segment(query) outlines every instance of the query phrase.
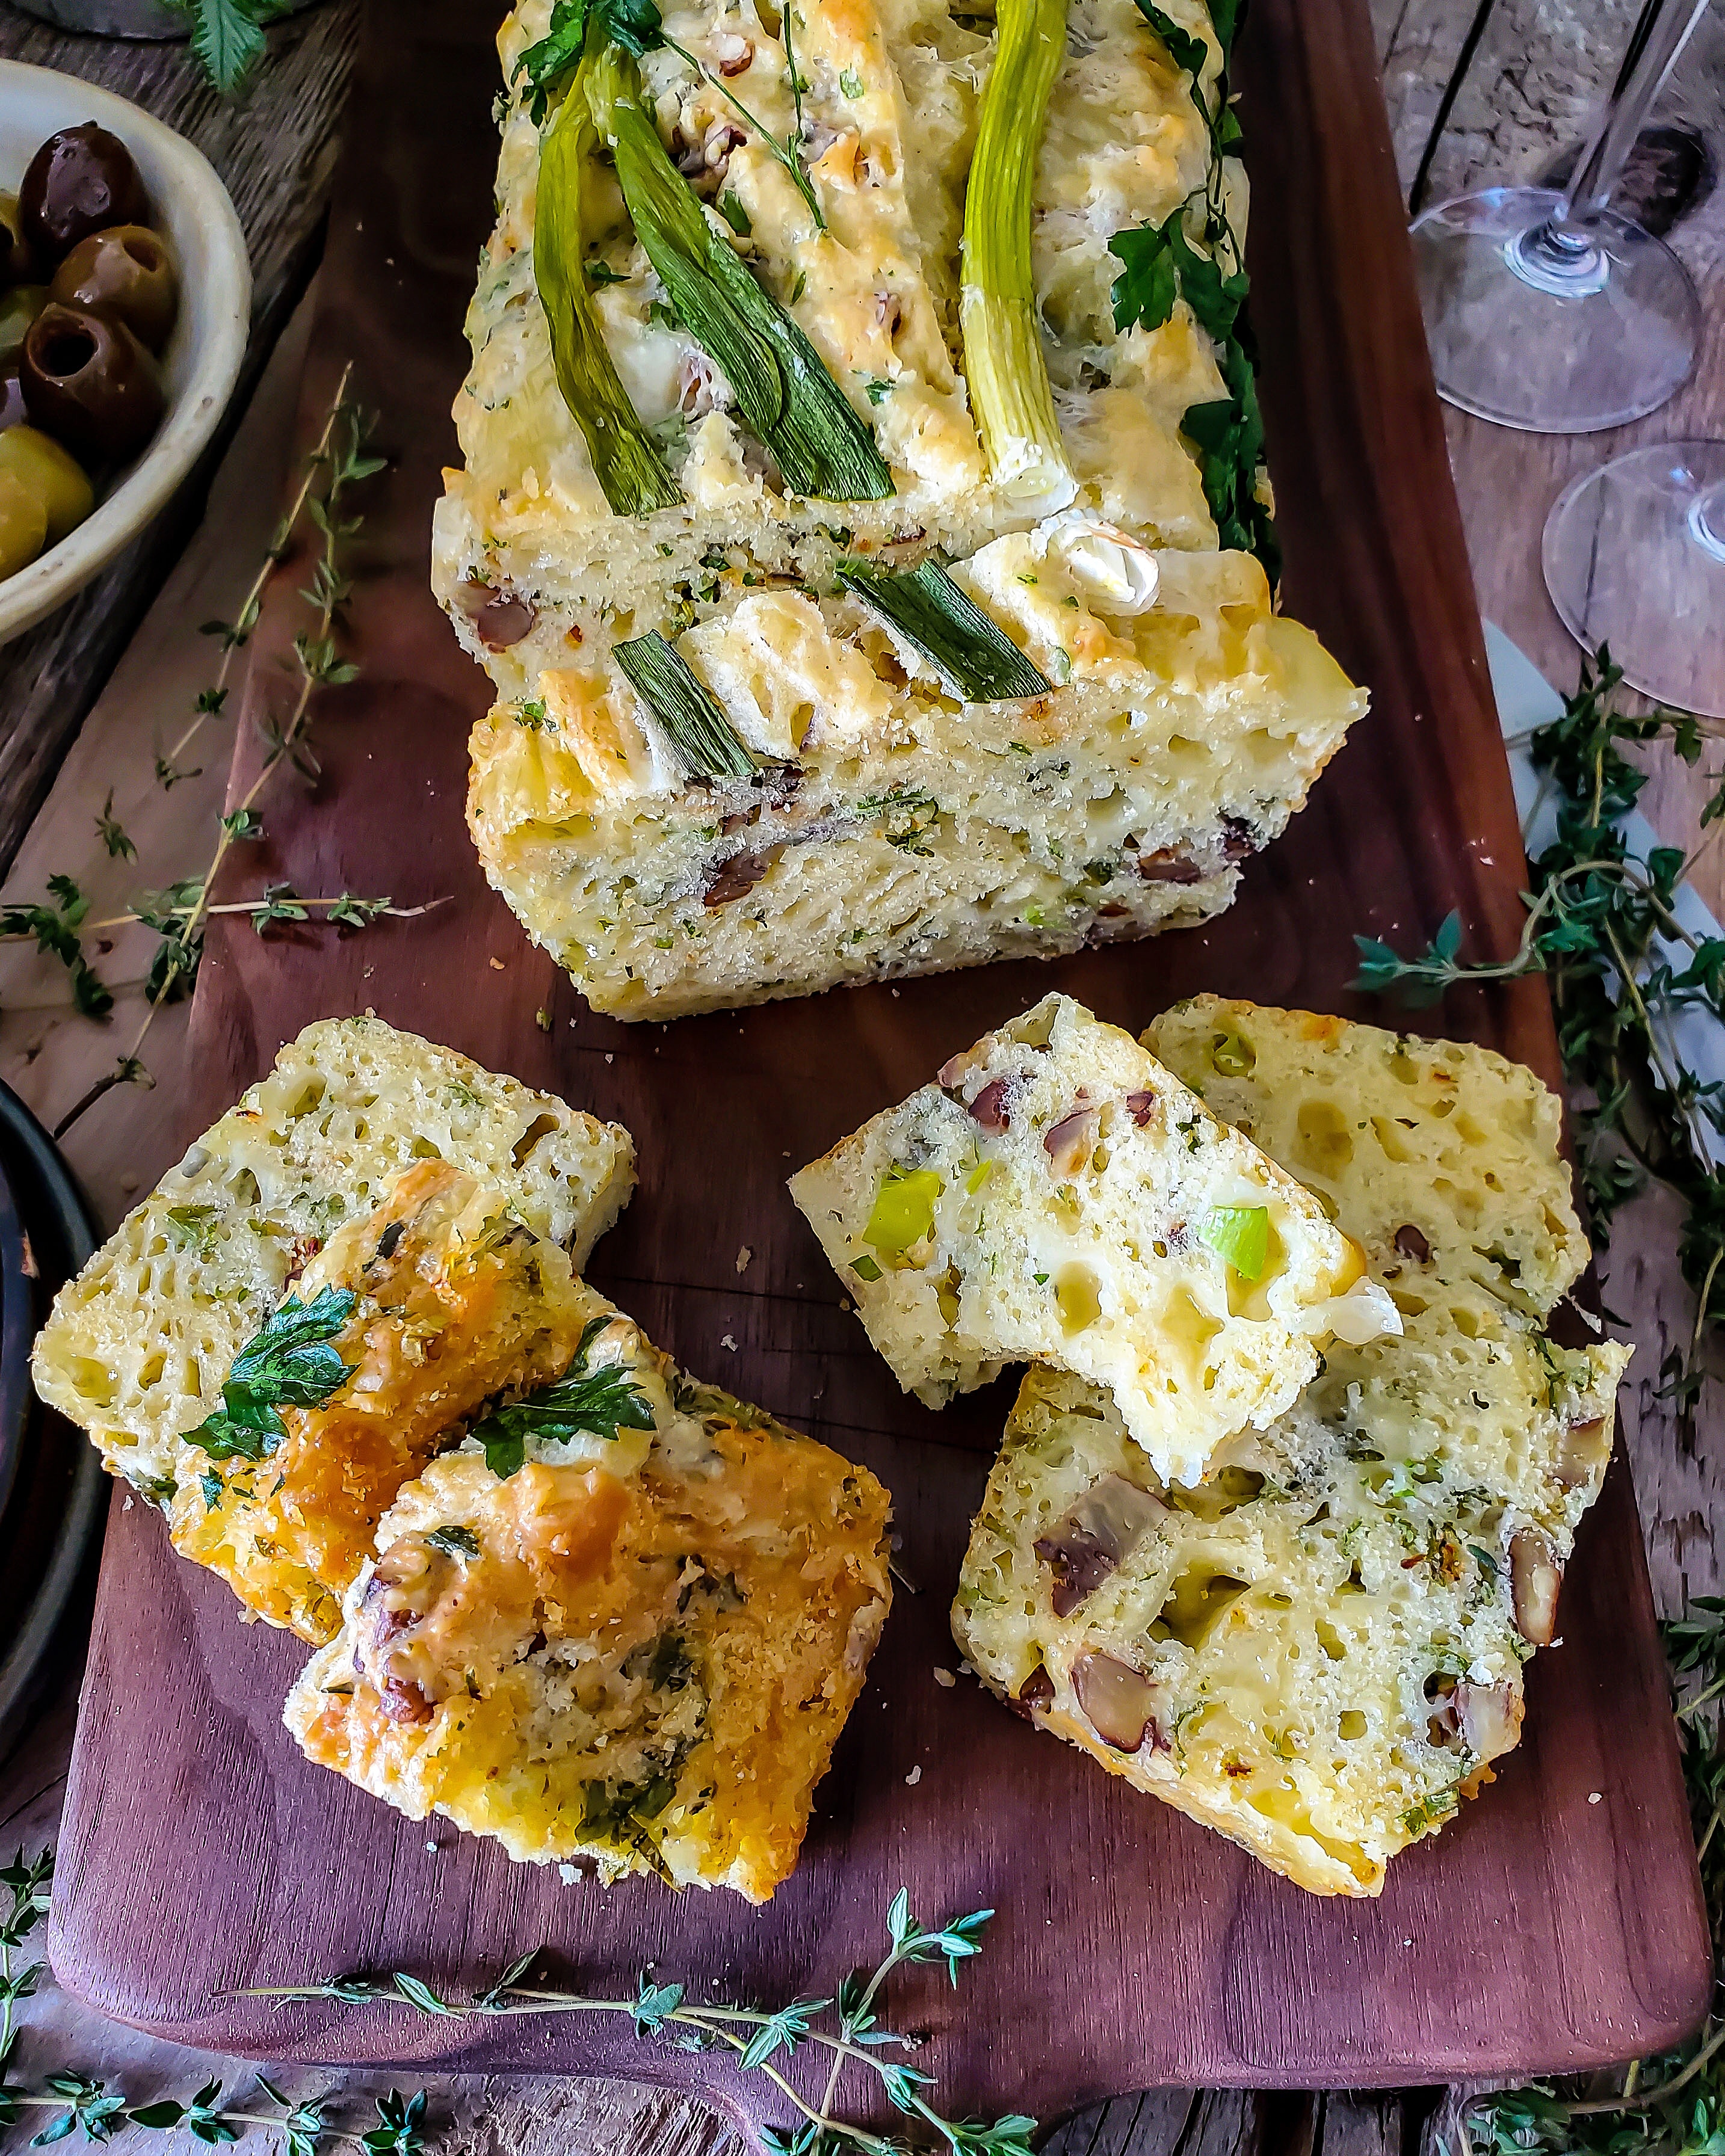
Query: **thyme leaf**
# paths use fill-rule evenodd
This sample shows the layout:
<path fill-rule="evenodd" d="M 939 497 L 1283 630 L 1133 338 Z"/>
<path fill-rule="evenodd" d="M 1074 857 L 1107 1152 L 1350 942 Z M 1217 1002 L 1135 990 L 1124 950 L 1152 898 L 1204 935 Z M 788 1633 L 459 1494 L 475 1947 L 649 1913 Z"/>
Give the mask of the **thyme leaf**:
<path fill-rule="evenodd" d="M 992 1911 L 980 1910 L 931 1929 L 916 1922 L 901 1889 L 887 1909 L 887 1949 L 873 1970 L 851 1971 L 834 1997 L 798 1998 L 777 2009 L 694 1999 L 685 1984 L 645 1971 L 630 1996 L 598 1996 L 526 1980 L 540 1952 L 521 1954 L 499 1977 L 462 2004 L 410 1975 L 358 1976 L 266 1989 L 249 1995 L 405 2005 L 421 2013 L 465 2018 L 572 2014 L 615 2015 L 629 2021 L 638 2036 L 685 2050 L 728 2051 L 743 2069 L 762 2075 L 797 2117 L 795 2124 L 768 2124 L 761 2133 L 763 2147 L 782 2156 L 891 2156 L 901 2143 L 845 2118 L 836 2107 L 840 2081 L 847 2068 L 871 2074 L 891 2104 L 932 2134 L 951 2156 L 1029 2156 L 1037 2121 L 1016 2112 L 988 2122 L 948 2118 L 935 2107 L 933 2076 L 881 2051 L 911 2049 L 922 2040 L 882 2025 L 882 1990 L 896 1971 L 910 1964 L 942 1963 L 956 1987 L 959 1965 L 978 1955 Z M 814 2102 L 798 2091 L 780 2065 L 812 2050 L 829 2061 L 824 2093 Z M 656 1794 L 628 1791 L 635 1819 L 652 1816 Z"/>

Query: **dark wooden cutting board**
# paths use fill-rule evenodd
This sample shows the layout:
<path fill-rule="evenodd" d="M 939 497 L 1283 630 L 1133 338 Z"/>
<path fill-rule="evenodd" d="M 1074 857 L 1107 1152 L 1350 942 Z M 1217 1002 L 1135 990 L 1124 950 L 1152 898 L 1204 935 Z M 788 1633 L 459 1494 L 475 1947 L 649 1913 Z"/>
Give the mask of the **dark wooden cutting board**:
<path fill-rule="evenodd" d="M 465 355 L 459 331 L 490 201 L 493 10 L 475 0 L 373 0 L 305 401 L 307 439 L 349 358 L 395 464 L 371 492 L 352 629 L 362 678 L 319 699 L 316 798 L 278 783 L 243 877 L 449 904 L 346 941 L 216 925 L 198 993 L 183 1134 L 215 1116 L 309 1019 L 370 1008 L 629 1126 L 640 1151 L 640 1190 L 598 1255 L 593 1276 L 684 1362 L 868 1461 L 893 1490 L 908 1580 L 822 1795 L 799 1871 L 766 1910 L 638 1882 L 601 1892 L 393 1812 L 300 1758 L 277 1717 L 304 1650 L 285 1635 L 244 1625 L 217 1581 L 175 1560 L 155 1515 L 121 1502 L 113 1510 L 62 1846 L 51 1944 L 59 1979 L 104 2011 L 187 2042 L 259 2056 L 624 2073 L 703 2089 L 747 2123 L 763 2097 L 717 2060 L 661 2051 L 590 2016 L 466 2026 L 387 2007 L 271 2006 L 240 1989 L 398 1966 L 457 1989 L 544 1941 L 572 1979 L 627 1990 L 645 1962 L 707 1994 L 783 2000 L 875 1959 L 887 1903 L 901 1883 L 926 1921 L 990 1904 L 1000 1912 L 957 1994 L 933 1974 L 904 1980 L 899 2025 L 924 2026 L 947 2110 L 1040 2115 L 1151 2082 L 1368 2086 L 1589 2066 L 1669 2045 L 1701 2019 L 1711 1960 L 1631 1490 L 1620 1465 L 1585 1530 L 1563 1598 L 1563 1643 L 1533 1664 L 1525 1742 L 1454 1828 L 1395 1861 L 1379 1902 L 1315 1900 L 934 1670 L 955 1665 L 945 1606 L 1009 1390 L 999 1385 L 937 1417 L 898 1394 L 783 1189 L 784 1177 L 982 1031 L 1057 985 L 1132 1028 L 1199 988 L 1349 1012 L 1354 929 L 1419 942 L 1456 906 L 1482 953 L 1513 947 L 1524 865 L 1420 328 L 1364 0 L 1256 0 L 1238 64 L 1255 198 L 1251 243 L 1266 413 L 1287 557 L 1286 602 L 1373 690 L 1373 707 L 1286 836 L 1249 868 L 1238 905 L 1210 928 L 1043 967 L 1024 963 L 656 1027 L 596 1019 L 483 886 L 461 824 L 466 730 L 487 699 L 426 591 L 428 522 Z M 1530 983 L 1455 998 L 1438 1022 L 1559 1075 L 1544 993 Z M 288 695 L 293 564 L 272 596 L 248 694 L 255 716 Z"/>

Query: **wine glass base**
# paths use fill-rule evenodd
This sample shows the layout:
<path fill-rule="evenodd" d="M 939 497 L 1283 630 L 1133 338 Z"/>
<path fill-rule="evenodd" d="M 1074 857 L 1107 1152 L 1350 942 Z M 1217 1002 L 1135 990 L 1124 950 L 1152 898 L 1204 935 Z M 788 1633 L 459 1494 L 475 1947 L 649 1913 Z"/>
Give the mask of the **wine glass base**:
<path fill-rule="evenodd" d="M 1447 201 L 1423 213 L 1409 228 L 1423 312 L 1439 393 L 1457 408 L 1497 424 L 1541 433 L 1584 433 L 1624 424 L 1659 408 L 1689 379 L 1698 351 L 1702 316 L 1695 287 L 1682 264 L 1663 242 L 1610 210 L 1553 239 L 1541 237 L 1564 212 L 1564 197 L 1548 188 L 1496 188 Z"/>
<path fill-rule="evenodd" d="M 1725 719 L 1725 440 L 1660 444 L 1632 451 L 1580 476 L 1560 495 L 1546 522 L 1542 547 L 1543 572 L 1553 603 L 1572 634 L 1589 651 L 1604 643 L 1630 685 L 1652 698 L 1704 716 Z"/>

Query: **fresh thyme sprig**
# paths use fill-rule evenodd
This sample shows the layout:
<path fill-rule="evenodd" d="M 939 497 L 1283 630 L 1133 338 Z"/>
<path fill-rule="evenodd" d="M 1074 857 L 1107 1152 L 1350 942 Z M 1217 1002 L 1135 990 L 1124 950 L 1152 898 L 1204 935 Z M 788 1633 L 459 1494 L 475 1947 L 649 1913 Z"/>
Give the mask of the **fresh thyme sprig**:
<path fill-rule="evenodd" d="M 1725 1320 L 1725 1083 L 1701 1077 L 1684 1055 L 1680 1028 L 1698 1018 L 1725 1029 L 1725 937 L 1695 934 L 1681 919 L 1677 892 L 1692 861 L 1679 847 L 1653 846 L 1642 859 L 1630 851 L 1624 825 L 1648 776 L 1622 750 L 1661 742 L 1692 767 L 1721 730 L 1685 713 L 1627 716 L 1615 704 L 1623 675 L 1602 647 L 1558 720 L 1532 733 L 1529 751 L 1557 807 L 1557 836 L 1532 865 L 1527 917 L 1517 951 L 1503 962 L 1471 963 L 1461 958 L 1462 921 L 1451 912 L 1420 955 L 1406 960 L 1381 939 L 1356 937 L 1362 963 L 1354 986 L 1365 992 L 1394 992 L 1412 1005 L 1434 1004 L 1450 986 L 1543 972 L 1548 976 L 1567 1075 L 1588 1096 L 1576 1109 L 1583 1177 L 1597 1240 L 1605 1242 L 1615 1209 L 1654 1178 L 1676 1190 L 1686 1209 L 1678 1250 L 1684 1274 L 1697 1298 L 1694 1333 L 1687 1352 L 1675 1350 L 1662 1371 L 1666 1396 L 1692 1410 L 1701 1386 L 1697 1353 L 1707 1334 Z M 1725 819 L 1725 778 L 1720 779 L 1701 810 L 1704 830 Z"/>
<path fill-rule="evenodd" d="M 680 2049 L 728 2051 L 743 2070 L 762 2074 L 799 2117 L 796 2125 L 766 2128 L 762 2142 L 773 2156 L 899 2156 L 901 2142 L 837 2117 L 833 2108 L 845 2068 L 858 2066 L 875 2076 L 895 2108 L 939 2137 L 949 2156 L 1029 2156 L 1036 2121 L 1017 2113 L 987 2123 L 948 2119 L 934 2108 L 932 2077 L 906 2063 L 880 2056 L 889 2046 L 911 2051 L 922 2040 L 881 2025 L 877 2008 L 882 1988 L 895 1971 L 907 1965 L 942 1962 L 956 1987 L 959 1964 L 980 1952 L 981 1933 L 993 1912 L 981 1910 L 930 1932 L 916 1922 L 901 1888 L 887 1911 L 888 1950 L 875 1969 L 848 1974 L 835 1997 L 797 1999 L 775 2011 L 737 2005 L 694 2003 L 680 1983 L 659 1983 L 649 1970 L 632 1998 L 603 1998 L 522 1982 L 542 1949 L 521 1956 L 492 1984 L 465 2002 L 452 1999 L 407 1973 L 339 1977 L 316 1984 L 266 1988 L 244 1994 L 286 1999 L 328 1998 L 354 2004 L 383 2000 L 437 2017 L 454 2019 L 573 2013 L 627 2016 L 639 2036 L 657 2038 Z M 806 2047 L 830 2057 L 824 2092 L 818 2103 L 803 2095 L 782 2068 Z"/>
<path fill-rule="evenodd" d="M 11 1865 L 0 1869 L 0 2129 L 18 2123 L 30 2112 L 52 2113 L 30 2146 L 47 2146 L 80 2133 L 89 2142 L 109 2142 L 129 2125 L 160 2132 L 185 2131 L 206 2145 L 236 2143 L 253 2127 L 280 2135 L 282 2156 L 316 2156 L 321 2144 L 344 2144 L 368 2156 L 424 2156 L 428 2097 L 423 2090 L 405 2097 L 394 2091 L 375 2099 L 377 2125 L 364 2133 L 335 2127 L 326 2119 L 331 2096 L 295 2102 L 259 2074 L 255 2097 L 275 2107 L 268 2111 L 223 2107 L 221 2082 L 212 2080 L 184 2101 L 165 2097 L 134 2106 L 102 2080 L 69 2069 L 47 2074 L 38 2089 L 11 2077 L 19 2032 L 15 2018 L 16 2002 L 33 1996 L 47 1965 L 39 1961 L 18 1967 L 14 1958 L 47 1912 L 53 1864 L 50 1851 L 31 1861 L 20 1851 Z"/>
<path fill-rule="evenodd" d="M 299 593 L 311 610 L 311 624 L 294 638 L 298 688 L 288 716 L 262 724 L 264 753 L 258 772 L 235 808 L 220 816 L 212 856 L 203 870 L 141 901 L 135 913 L 102 925 L 123 926 L 130 916 L 153 927 L 161 937 L 145 985 L 146 1010 L 130 1046 L 59 1122 L 54 1135 L 60 1137 L 100 1099 L 118 1084 L 152 1082 L 142 1060 L 143 1045 L 158 1010 L 190 991 L 201 960 L 214 884 L 233 847 L 263 836 L 256 803 L 284 763 L 315 779 L 321 770 L 309 738 L 313 691 L 352 682 L 359 669 L 338 649 L 336 629 L 351 589 L 343 551 L 363 521 L 347 509 L 349 490 L 383 468 L 384 461 L 366 447 L 369 421 L 347 398 L 351 367 L 344 370 L 298 490 L 234 621 L 204 625 L 223 644 L 215 683 L 200 694 L 193 721 L 166 755 L 158 754 L 156 772 L 164 788 L 191 775 L 178 761 L 204 721 L 226 707 L 234 654 L 247 644 L 255 627 L 267 579 L 307 522 L 319 536 L 310 578 Z M 90 970 L 79 933 L 88 910 L 71 879 L 49 879 L 55 907 L 16 907 L 0 911 L 0 934 L 29 934 L 69 967 L 78 1008 L 94 1016 L 111 1007 L 111 994 Z M 398 911 L 388 899 L 303 899 L 283 885 L 240 904 L 260 930 L 277 922 L 305 920 L 317 909 L 344 931 Z M 111 798 L 97 824 L 111 852 Z"/>
<path fill-rule="evenodd" d="M 1475 2156 L 1720 2156 L 1725 2150 L 1725 1993 L 1718 1969 L 1725 1938 L 1725 1752 L 1716 1706 L 1725 1688 L 1725 1598 L 1697 1598 L 1686 1618 L 1661 1626 L 1672 1674 L 1683 1765 L 1716 1962 L 1714 2011 L 1697 2036 L 1670 2053 L 1630 2063 L 1618 2089 L 1601 2094 L 1592 2082 L 1540 2082 L 1480 2098 L 1464 2116 L 1464 2128 Z"/>

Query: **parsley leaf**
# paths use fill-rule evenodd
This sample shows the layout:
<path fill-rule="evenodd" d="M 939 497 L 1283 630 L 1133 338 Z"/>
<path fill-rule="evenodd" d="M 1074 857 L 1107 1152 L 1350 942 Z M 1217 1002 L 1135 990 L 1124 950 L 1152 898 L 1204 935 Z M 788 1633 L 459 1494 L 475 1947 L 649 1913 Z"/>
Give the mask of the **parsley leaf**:
<path fill-rule="evenodd" d="M 1152 0 L 1136 0 L 1139 10 L 1154 33 L 1162 39 L 1175 66 L 1192 75 L 1192 95 L 1209 119 L 1208 110 L 1204 106 L 1199 80 L 1209 57 L 1209 49 L 1204 38 L 1183 30 Z M 1237 7 L 1225 4 L 1223 11 L 1230 17 L 1230 35 Z M 1227 38 L 1221 38 L 1225 47 Z"/>
<path fill-rule="evenodd" d="M 590 23 L 637 59 L 661 43 L 661 15 L 653 0 L 554 0 L 547 35 L 524 51 L 517 63 L 515 79 L 528 91 L 530 116 L 536 126 L 542 123 L 551 100 L 583 53 Z"/>
<path fill-rule="evenodd" d="M 478 1537 L 470 1530 L 459 1525 L 443 1525 L 430 1530 L 426 1537 L 428 1543 L 449 1555 L 475 1558 L 480 1555 L 481 1546 Z"/>
<path fill-rule="evenodd" d="M 485 1445 L 488 1467 L 501 1479 L 508 1479 L 525 1464 L 526 1440 L 565 1443 L 584 1433 L 614 1440 L 620 1429 L 651 1430 L 655 1424 L 649 1397 L 634 1383 L 628 1367 L 610 1363 L 589 1371 L 585 1366 L 591 1343 L 613 1321 L 604 1315 L 592 1320 L 584 1330 L 574 1360 L 563 1377 L 514 1401 L 501 1404 L 470 1432 Z"/>
<path fill-rule="evenodd" d="M 314 1407 L 321 1404 L 344 1384 L 352 1368 L 329 1343 L 350 1317 L 358 1299 L 352 1291 L 326 1287 L 307 1305 L 290 1294 L 236 1358 L 223 1388 L 223 1406 L 186 1436 L 215 1460 L 241 1457 L 257 1461 L 273 1454 L 287 1432 L 276 1409 L 280 1406 Z"/>
<path fill-rule="evenodd" d="M 275 11 L 263 0 L 183 0 L 193 18 L 192 49 L 217 88 L 225 97 L 237 95 L 266 50 L 261 24 Z"/>
<path fill-rule="evenodd" d="M 1108 242 L 1109 249 L 1124 266 L 1111 288 L 1116 327 L 1122 331 L 1136 326 L 1153 331 L 1170 321 L 1178 294 L 1178 280 L 1170 239 L 1171 229 L 1178 223 L 1182 213 L 1177 210 L 1161 227 L 1147 226 L 1116 233 Z"/>
<path fill-rule="evenodd" d="M 1257 475 L 1263 460 L 1264 434 L 1251 361 L 1243 343 L 1236 337 L 1224 346 L 1219 359 L 1230 395 L 1186 408 L 1181 429 L 1200 451 L 1200 467 L 1206 500 L 1218 527 L 1219 547 L 1255 553 L 1274 586 L 1280 572 L 1280 552 L 1269 510 L 1257 493 Z"/>

